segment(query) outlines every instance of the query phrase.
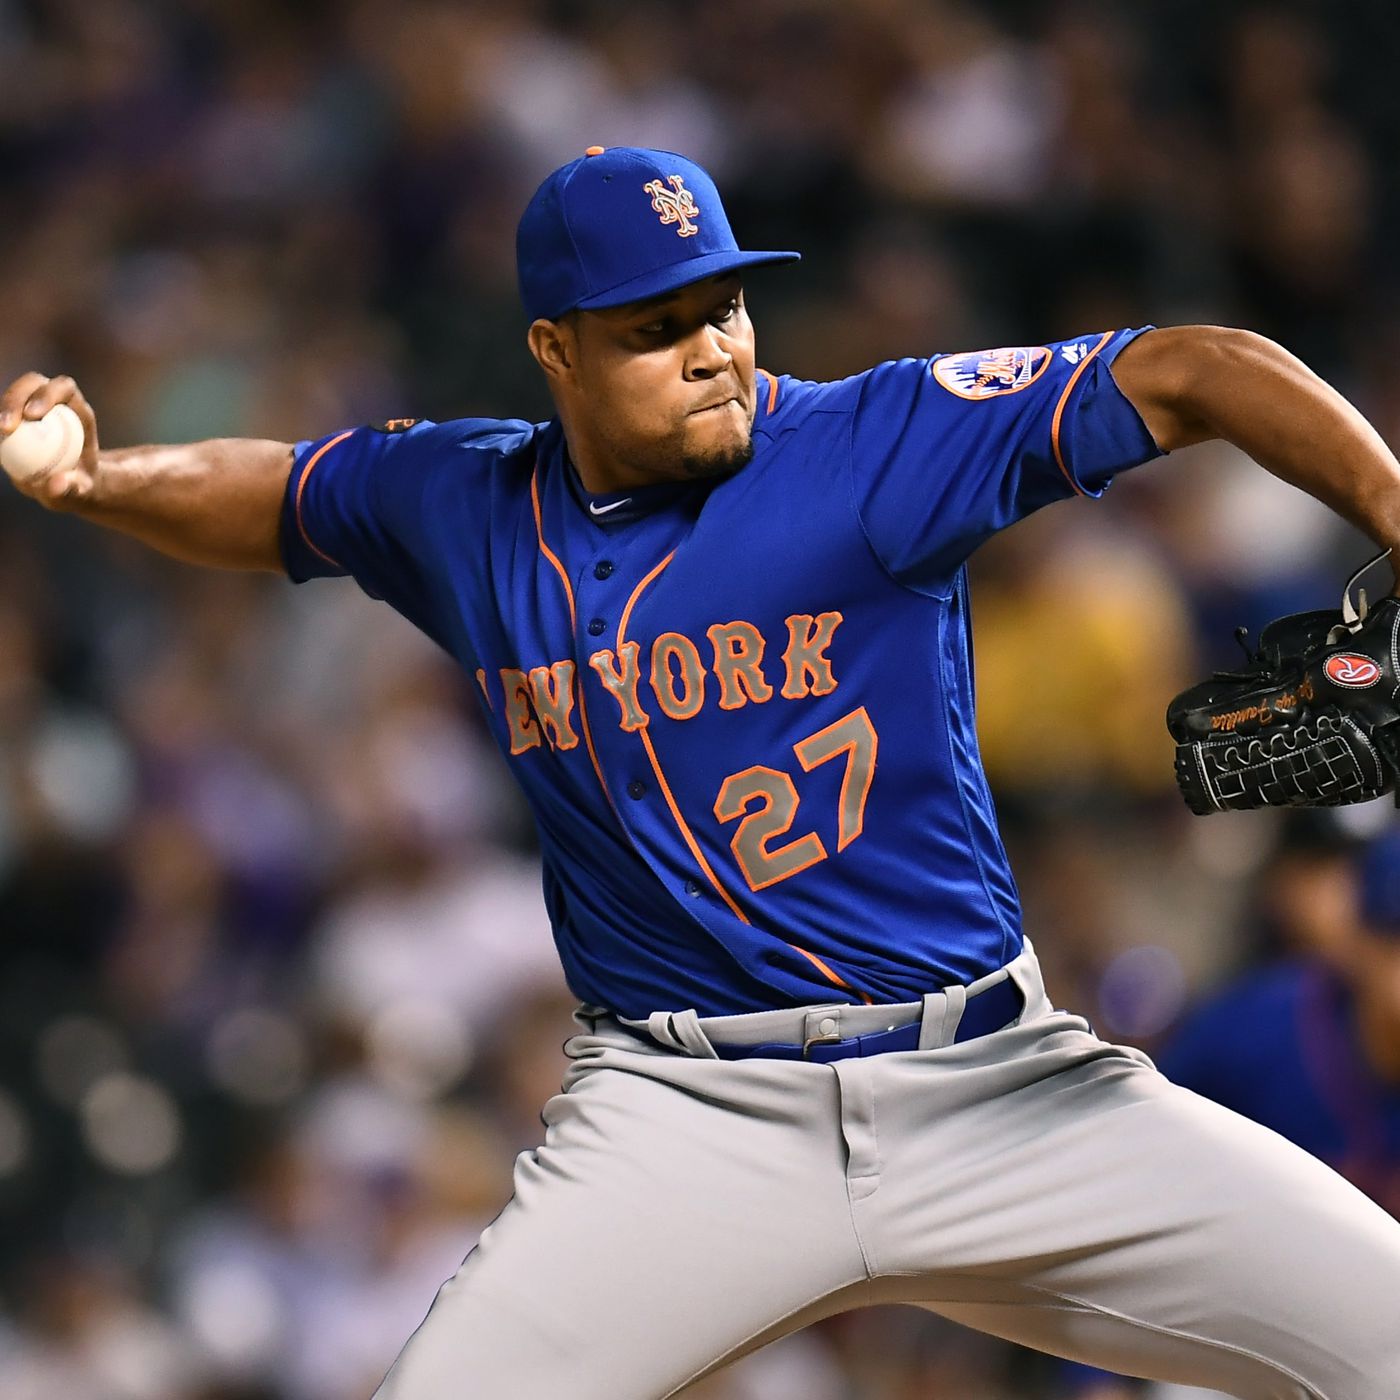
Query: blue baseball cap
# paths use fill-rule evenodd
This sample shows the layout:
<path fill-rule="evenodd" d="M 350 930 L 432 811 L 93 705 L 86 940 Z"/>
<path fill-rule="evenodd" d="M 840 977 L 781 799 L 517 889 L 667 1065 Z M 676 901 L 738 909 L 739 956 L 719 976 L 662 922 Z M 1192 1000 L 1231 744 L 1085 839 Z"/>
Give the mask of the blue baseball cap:
<path fill-rule="evenodd" d="M 593 146 L 585 155 L 555 170 L 540 186 L 523 213 L 517 232 L 517 264 L 521 298 L 529 318 L 555 319 L 573 309 L 599 309 L 647 299 L 738 268 L 799 260 L 798 252 L 740 251 L 713 181 L 700 166 L 678 154 L 643 148 Z"/>
<path fill-rule="evenodd" d="M 1400 938 L 1400 831 L 1390 831 L 1369 843 L 1361 853 L 1359 864 L 1361 914 L 1364 922 L 1374 930 Z"/>

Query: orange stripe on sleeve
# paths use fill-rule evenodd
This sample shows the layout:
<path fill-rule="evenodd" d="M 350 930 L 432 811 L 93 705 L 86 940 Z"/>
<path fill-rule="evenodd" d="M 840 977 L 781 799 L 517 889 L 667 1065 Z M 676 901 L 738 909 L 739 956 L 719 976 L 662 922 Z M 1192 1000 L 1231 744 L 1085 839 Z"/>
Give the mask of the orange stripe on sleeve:
<path fill-rule="evenodd" d="M 1066 465 L 1060 443 L 1060 431 L 1063 414 L 1070 396 L 1076 384 L 1090 363 L 1111 339 L 1114 332 L 1110 331 L 1104 333 L 1093 349 L 1082 359 L 1065 385 L 1055 409 L 1051 427 L 1051 440 L 1054 457 L 1060 470 L 1077 495 L 1084 496 L 1089 495 L 1077 482 Z"/>
<path fill-rule="evenodd" d="M 571 584 L 566 571 L 558 557 L 549 547 L 543 536 L 541 510 L 537 483 L 538 467 L 537 462 L 531 474 L 530 489 L 532 507 L 539 549 L 556 570 L 563 586 L 568 607 L 572 634 L 577 632 L 576 608 Z M 587 713 L 584 680 L 581 670 L 575 680 L 580 720 L 589 757 L 600 785 L 609 804 L 616 814 L 616 808 L 598 762 Z"/>
<path fill-rule="evenodd" d="M 311 539 L 304 524 L 302 508 L 303 496 L 307 482 L 311 473 L 328 451 L 352 435 L 352 430 L 347 430 L 324 444 L 316 451 L 303 468 L 299 479 L 294 502 L 294 511 L 299 532 L 304 542 L 317 556 L 337 569 L 345 569 L 343 565 L 319 548 Z"/>

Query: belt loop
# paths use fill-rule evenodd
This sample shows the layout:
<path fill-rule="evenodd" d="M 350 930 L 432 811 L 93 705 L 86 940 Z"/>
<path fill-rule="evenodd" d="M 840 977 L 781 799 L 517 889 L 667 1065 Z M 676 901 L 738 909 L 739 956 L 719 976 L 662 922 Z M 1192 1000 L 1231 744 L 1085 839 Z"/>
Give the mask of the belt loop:
<path fill-rule="evenodd" d="M 1052 1012 L 1053 1006 L 1046 992 L 1039 963 L 1030 940 L 1025 938 L 1021 953 L 1007 965 L 1008 974 L 1022 992 L 1024 1007 L 1016 1024 L 1024 1024 L 1038 1019 Z"/>
<path fill-rule="evenodd" d="M 804 1017 L 802 1050 L 804 1059 L 808 1058 L 812 1045 L 836 1043 L 842 1039 L 839 1009 L 832 1007 L 823 1007 L 806 1013 Z"/>
<path fill-rule="evenodd" d="M 647 1021 L 648 1033 L 660 1043 L 674 1049 L 682 1050 L 697 1058 L 708 1059 L 719 1059 L 718 1054 L 700 1027 L 698 1013 L 693 1008 L 674 1013 L 652 1012 Z"/>
<path fill-rule="evenodd" d="M 671 1029 L 671 1013 L 657 1011 L 649 1014 L 647 1021 L 647 1032 L 651 1038 L 670 1049 L 683 1050 L 684 1046 Z"/>
<path fill-rule="evenodd" d="M 963 1014 L 967 995 L 966 988 L 960 985 L 953 985 L 940 992 L 925 995 L 919 1043 L 919 1050 L 942 1048 L 952 1043 Z"/>

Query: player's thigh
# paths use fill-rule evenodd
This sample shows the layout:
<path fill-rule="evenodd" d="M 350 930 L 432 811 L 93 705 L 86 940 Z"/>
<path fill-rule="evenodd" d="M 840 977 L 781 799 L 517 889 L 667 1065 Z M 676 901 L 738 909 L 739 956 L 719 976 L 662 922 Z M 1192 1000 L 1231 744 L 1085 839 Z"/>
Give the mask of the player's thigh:
<path fill-rule="evenodd" d="M 651 1400 L 672 1392 L 759 1333 L 783 1330 L 781 1321 L 860 1276 L 861 1260 L 849 1219 L 835 1126 L 824 1143 L 799 1111 L 767 1111 L 768 1090 L 747 1101 L 730 1065 L 690 1063 L 685 1073 L 712 1092 L 687 1091 L 643 1074 L 603 1069 L 548 1104 L 546 1144 L 518 1160 L 513 1199 L 438 1297 L 382 1386 L 378 1400 L 437 1400 L 452 1394 L 512 1395 L 513 1400 Z"/>
<path fill-rule="evenodd" d="M 1114 1245 L 1102 1258 L 1052 1262 L 1030 1275 L 1036 1286 L 1079 1302 L 1100 1315 L 1110 1310 L 1161 1332 L 1128 1344 L 1160 1354 L 1160 1337 L 1169 1333 L 1213 1349 L 1209 1354 L 1187 1347 L 1191 1357 L 1176 1367 L 1137 1368 L 1155 1378 L 1267 1397 L 1379 1400 L 1396 1394 L 1400 1375 L 1400 1224 L 1338 1174 L 1287 1140 L 1154 1074 L 1140 1082 L 1147 1091 L 1132 1123 L 1105 1123 L 1105 1138 L 1130 1133 L 1136 1140 L 1105 1151 L 1095 1189 L 1084 1194 L 1085 1206 L 1097 1204 Z M 1252 1380 L 1250 1358 L 1259 1362 L 1260 1376 Z"/>
<path fill-rule="evenodd" d="M 945 1293 L 945 1301 L 980 1307 L 983 1327 L 1109 1369 L 1262 1397 L 1374 1400 L 1393 1395 L 1400 1372 L 1400 1224 L 1323 1164 L 1268 1130 L 1180 1088 L 1129 1052 L 1085 1042 L 1077 1058 L 1073 1034 L 1047 1041 L 1065 1067 L 999 1104 L 978 1106 L 975 1116 L 985 1170 L 979 1179 L 960 1169 L 969 1186 L 953 1207 L 979 1212 L 981 1231 L 932 1231 L 926 1268 L 976 1274 L 968 1288 L 1007 1287 L 1007 1296 Z"/>

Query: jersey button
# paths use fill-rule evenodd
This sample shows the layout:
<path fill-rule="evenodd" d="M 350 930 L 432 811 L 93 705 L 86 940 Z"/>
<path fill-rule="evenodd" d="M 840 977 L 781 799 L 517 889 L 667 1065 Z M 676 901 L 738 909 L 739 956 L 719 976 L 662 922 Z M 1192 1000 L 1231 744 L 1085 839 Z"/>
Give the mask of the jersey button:
<path fill-rule="evenodd" d="M 590 635 L 598 636 L 605 632 L 607 627 L 606 621 L 601 618 L 594 618 L 588 624 L 587 629 Z"/>
<path fill-rule="evenodd" d="M 594 574 L 595 578 L 599 580 L 605 580 L 610 577 L 613 572 L 615 567 L 612 561 L 608 560 L 601 560 L 595 565 Z"/>
<path fill-rule="evenodd" d="M 701 886 L 695 879 L 687 879 L 684 888 L 687 895 L 691 897 L 698 897 L 701 892 Z"/>
<path fill-rule="evenodd" d="M 646 795 L 647 787 L 645 783 L 639 780 L 632 780 L 627 787 L 627 792 L 630 797 L 634 799 L 639 799 Z"/>

